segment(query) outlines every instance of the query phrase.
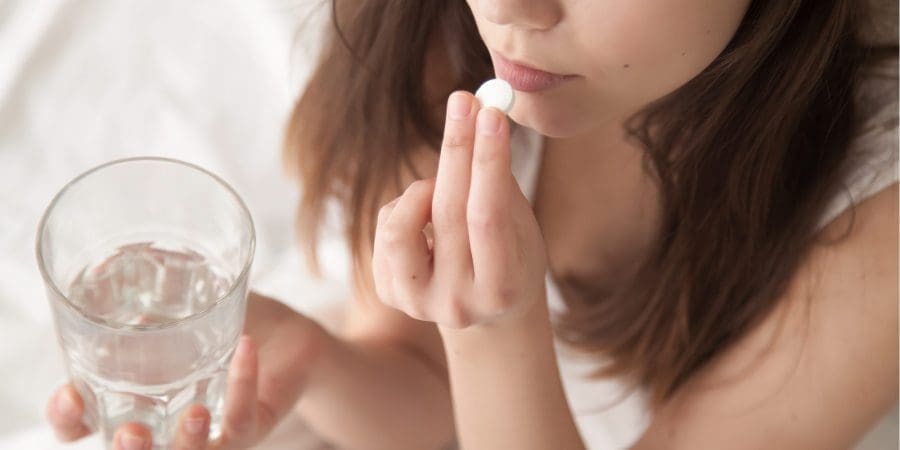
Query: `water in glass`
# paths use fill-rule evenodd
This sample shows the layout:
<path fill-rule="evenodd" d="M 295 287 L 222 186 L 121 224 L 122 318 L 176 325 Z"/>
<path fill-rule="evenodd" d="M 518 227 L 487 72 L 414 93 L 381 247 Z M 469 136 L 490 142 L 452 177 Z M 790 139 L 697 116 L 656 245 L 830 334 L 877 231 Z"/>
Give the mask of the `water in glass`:
<path fill-rule="evenodd" d="M 136 242 L 103 252 L 74 273 L 67 297 L 83 314 L 113 326 L 128 326 L 128 333 L 67 334 L 64 330 L 60 331 L 69 362 L 70 376 L 85 399 L 91 422 L 110 440 L 118 426 L 126 422 L 140 422 L 152 430 L 155 449 L 167 448 L 181 412 L 189 405 L 199 403 L 209 408 L 212 417 L 211 437 L 218 435 L 227 365 L 243 324 L 225 313 L 218 320 L 215 309 L 206 317 L 192 317 L 210 307 L 226 294 L 233 281 L 216 262 L 198 250 L 178 245 L 166 245 L 156 242 Z M 234 295 L 245 295 L 238 288 Z"/>

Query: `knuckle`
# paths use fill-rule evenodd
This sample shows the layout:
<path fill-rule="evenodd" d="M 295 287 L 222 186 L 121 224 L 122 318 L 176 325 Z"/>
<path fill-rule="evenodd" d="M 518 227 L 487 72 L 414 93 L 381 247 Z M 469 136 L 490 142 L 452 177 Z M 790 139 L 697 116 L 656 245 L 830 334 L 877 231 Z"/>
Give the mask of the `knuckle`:
<path fill-rule="evenodd" d="M 444 225 L 455 225 L 464 223 L 465 219 L 458 211 L 462 211 L 462 208 L 457 208 L 449 201 L 445 199 L 435 199 L 432 205 L 432 222 Z"/>
<path fill-rule="evenodd" d="M 424 179 L 419 179 L 414 181 L 408 186 L 407 191 L 411 191 L 413 194 L 427 191 L 431 189 L 434 183 L 434 178 L 426 178 Z"/>
<path fill-rule="evenodd" d="M 411 294 L 409 286 L 393 278 L 389 283 L 390 287 L 390 291 L 387 297 L 383 302 L 388 306 L 399 311 L 406 313 L 411 316 L 421 317 L 423 314 L 420 306 L 416 300 Z"/>
<path fill-rule="evenodd" d="M 517 288 L 505 283 L 495 287 L 493 293 L 493 297 L 498 305 L 504 307 L 508 307 L 515 303 L 519 295 Z"/>
<path fill-rule="evenodd" d="M 482 209 L 469 211 L 467 215 L 467 221 L 470 229 L 476 232 L 484 234 L 495 234 L 502 233 L 506 228 L 505 220 L 501 215 L 493 211 Z"/>
<path fill-rule="evenodd" d="M 499 302 L 493 303 L 488 303 L 484 305 L 483 310 L 483 314 L 487 317 L 492 317 L 490 318 L 501 316 L 508 312 L 510 310 L 510 306 L 506 304 Z"/>
<path fill-rule="evenodd" d="M 231 408 L 225 412 L 224 420 L 227 425 L 229 430 L 240 435 L 248 433 L 252 430 L 253 426 L 252 408 Z"/>
<path fill-rule="evenodd" d="M 492 289 L 487 299 L 484 303 L 486 310 L 485 312 L 491 316 L 500 315 L 510 310 L 516 303 L 519 295 L 516 289 L 510 286 L 504 285 L 499 285 Z"/>
<path fill-rule="evenodd" d="M 392 212 L 395 208 L 399 201 L 401 197 L 398 196 L 391 201 L 384 205 L 379 208 L 376 219 L 376 226 L 381 226 L 387 222 Z"/>
<path fill-rule="evenodd" d="M 471 148 L 473 144 L 473 137 L 467 134 L 459 132 L 455 130 L 448 130 L 447 134 L 445 134 L 443 142 L 443 149 L 450 150 L 462 150 Z"/>
<path fill-rule="evenodd" d="M 385 250 L 392 251 L 402 247 L 405 237 L 401 231 L 394 227 L 385 227 L 381 232 L 382 242 Z"/>
<path fill-rule="evenodd" d="M 444 294 L 439 303 L 445 305 L 448 310 L 454 313 L 454 316 L 458 312 L 462 312 L 466 310 L 466 305 L 464 296 L 457 292 L 452 291 Z"/>
<path fill-rule="evenodd" d="M 481 151 L 476 151 L 473 156 L 473 160 L 475 164 L 480 165 L 490 165 L 497 162 L 501 160 L 501 153 L 495 149 L 491 148 L 482 148 Z"/>
<path fill-rule="evenodd" d="M 448 314 L 445 325 L 451 328 L 458 329 L 466 328 L 472 324 L 471 318 L 470 317 L 466 310 L 459 305 L 450 305 L 448 308 Z"/>
<path fill-rule="evenodd" d="M 423 308 L 414 302 L 405 301 L 403 305 L 399 310 L 406 314 L 408 316 L 416 320 L 423 321 L 430 321 L 429 317 L 426 313 Z"/>

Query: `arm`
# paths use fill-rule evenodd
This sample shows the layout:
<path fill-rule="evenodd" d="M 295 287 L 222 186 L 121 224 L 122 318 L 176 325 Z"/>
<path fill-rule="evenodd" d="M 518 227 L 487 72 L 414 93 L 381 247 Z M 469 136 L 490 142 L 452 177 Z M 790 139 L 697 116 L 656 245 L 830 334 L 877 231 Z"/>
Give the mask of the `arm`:
<path fill-rule="evenodd" d="M 463 449 L 490 449 L 513 448 L 523 450 L 563 449 L 584 449 L 567 403 L 558 371 L 551 328 L 546 307 L 546 299 L 541 299 L 519 319 L 490 326 L 459 329 L 441 327 L 441 334 L 444 340 L 453 390 L 453 401 Z"/>
<path fill-rule="evenodd" d="M 389 310 L 375 301 L 355 300 L 350 307 L 347 326 L 342 337 L 328 336 L 325 350 L 311 375 L 298 406 L 300 413 L 316 432 L 341 448 L 375 450 L 379 449 L 416 450 L 445 448 L 453 439 L 453 421 L 445 366 L 439 336 L 433 324 L 415 321 L 398 312 Z"/>
<path fill-rule="evenodd" d="M 836 245 L 815 248 L 795 277 L 778 310 L 686 386 L 676 397 L 658 411 L 648 431 L 634 448 L 638 450 L 678 449 L 844 449 L 851 448 L 869 428 L 897 402 L 898 302 L 898 200 L 896 184 L 858 205 L 852 232 Z M 823 231 L 828 239 L 841 235 L 850 223 L 850 213 L 843 214 Z"/>

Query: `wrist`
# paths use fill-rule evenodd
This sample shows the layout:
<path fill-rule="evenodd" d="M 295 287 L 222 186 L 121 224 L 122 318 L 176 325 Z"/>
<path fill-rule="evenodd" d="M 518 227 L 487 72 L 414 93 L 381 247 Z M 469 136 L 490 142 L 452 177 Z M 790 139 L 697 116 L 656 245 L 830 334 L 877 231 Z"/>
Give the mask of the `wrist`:
<path fill-rule="evenodd" d="M 320 373 L 327 371 L 330 364 L 332 365 L 344 342 L 315 320 L 304 318 L 310 322 L 306 325 L 307 331 L 307 339 L 306 344 L 308 351 L 305 356 L 303 363 L 306 367 L 306 382 L 312 381 L 317 378 Z"/>
<path fill-rule="evenodd" d="M 510 340 L 515 341 L 520 339 L 546 335 L 535 331 L 551 331 L 545 290 L 534 300 L 522 305 L 520 309 L 511 312 L 493 321 L 474 325 L 460 329 L 438 326 L 445 343 L 473 341 L 477 346 L 482 342 L 501 342 Z"/>

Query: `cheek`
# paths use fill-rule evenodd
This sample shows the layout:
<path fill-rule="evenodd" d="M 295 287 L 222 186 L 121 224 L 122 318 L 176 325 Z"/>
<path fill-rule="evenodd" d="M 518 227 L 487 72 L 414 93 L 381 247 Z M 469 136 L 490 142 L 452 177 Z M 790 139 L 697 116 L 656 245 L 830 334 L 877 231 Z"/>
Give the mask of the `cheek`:
<path fill-rule="evenodd" d="M 578 45 L 584 55 L 596 55 L 596 58 L 585 58 L 585 69 L 594 84 L 593 88 L 613 98 L 617 97 L 626 109 L 635 109 L 670 93 L 697 75 L 719 55 L 733 36 L 745 13 L 750 0 L 635 0 L 631 1 L 590 1 L 590 11 L 574 16 L 577 29 L 595 31 L 578 33 L 582 38 Z M 589 19 L 604 18 L 599 24 Z"/>

